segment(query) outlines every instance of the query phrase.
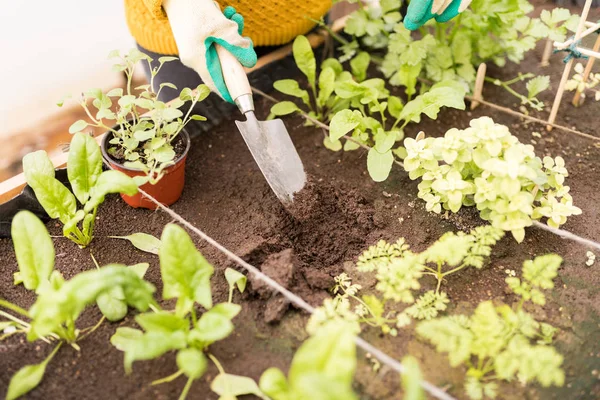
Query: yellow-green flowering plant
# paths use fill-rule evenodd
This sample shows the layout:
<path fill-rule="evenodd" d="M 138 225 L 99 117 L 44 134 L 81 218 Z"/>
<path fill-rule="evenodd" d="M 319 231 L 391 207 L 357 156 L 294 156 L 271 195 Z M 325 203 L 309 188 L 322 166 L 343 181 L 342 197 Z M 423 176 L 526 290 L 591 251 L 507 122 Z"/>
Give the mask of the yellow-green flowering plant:
<path fill-rule="evenodd" d="M 532 146 L 520 143 L 507 127 L 496 123 L 491 118 L 483 117 L 472 121 L 466 130 L 451 129 L 442 137 L 417 140 L 409 138 L 405 140 L 406 154 L 404 165 L 412 180 L 421 178 L 418 196 L 425 201 L 427 210 L 439 213 L 446 209 L 456 213 L 463 206 L 476 206 L 482 218 L 490 222 L 494 227 L 511 232 L 518 243 L 524 239 L 526 227 L 531 226 L 533 221 L 546 218 L 549 226 L 556 228 L 565 223 L 569 216 L 581 214 L 581 210 L 574 205 L 568 186 L 563 185 L 568 174 L 562 157 L 537 157 Z"/>

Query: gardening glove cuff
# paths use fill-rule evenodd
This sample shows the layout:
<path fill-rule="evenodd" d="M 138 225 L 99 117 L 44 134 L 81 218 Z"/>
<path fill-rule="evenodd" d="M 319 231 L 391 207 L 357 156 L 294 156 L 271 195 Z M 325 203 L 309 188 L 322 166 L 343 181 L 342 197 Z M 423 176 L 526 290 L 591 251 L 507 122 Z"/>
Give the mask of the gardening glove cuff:
<path fill-rule="evenodd" d="M 216 44 L 220 45 L 230 52 L 245 67 L 253 67 L 257 61 L 257 56 L 251 40 L 242 36 L 244 25 L 244 18 L 231 7 L 227 7 L 222 14 L 218 5 L 211 0 L 164 0 L 163 6 L 168 17 L 178 49 L 181 62 L 198 73 L 205 84 L 227 101 L 233 103 L 225 82 L 215 46 Z"/>
<path fill-rule="evenodd" d="M 410 30 L 415 30 L 421 27 L 428 21 L 433 18 L 438 22 L 447 22 L 465 10 L 473 0 L 412 0 L 409 5 L 407 14 L 404 19 L 404 26 Z"/>

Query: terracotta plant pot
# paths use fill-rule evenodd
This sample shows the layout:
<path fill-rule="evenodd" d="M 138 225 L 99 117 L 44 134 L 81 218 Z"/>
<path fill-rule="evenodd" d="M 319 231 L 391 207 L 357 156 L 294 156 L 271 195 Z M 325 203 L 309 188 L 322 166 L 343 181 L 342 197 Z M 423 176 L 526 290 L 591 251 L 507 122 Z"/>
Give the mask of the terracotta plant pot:
<path fill-rule="evenodd" d="M 164 170 L 164 176 L 154 185 L 148 183 L 141 186 L 140 188 L 166 206 L 173 205 L 181 196 L 183 191 L 185 180 L 185 163 L 190 148 L 191 142 L 188 132 L 182 131 L 178 134 L 183 138 L 185 145 L 185 149 L 183 154 L 175 160 L 175 164 L 169 167 Z M 107 152 L 109 142 L 114 136 L 109 132 L 103 137 L 101 147 L 103 156 L 113 169 L 120 171 L 131 177 L 145 175 L 143 171 L 127 167 L 113 159 Z M 135 208 L 145 208 L 154 210 L 159 207 L 140 193 L 134 196 L 129 196 L 121 194 L 122 199 L 128 204 Z"/>

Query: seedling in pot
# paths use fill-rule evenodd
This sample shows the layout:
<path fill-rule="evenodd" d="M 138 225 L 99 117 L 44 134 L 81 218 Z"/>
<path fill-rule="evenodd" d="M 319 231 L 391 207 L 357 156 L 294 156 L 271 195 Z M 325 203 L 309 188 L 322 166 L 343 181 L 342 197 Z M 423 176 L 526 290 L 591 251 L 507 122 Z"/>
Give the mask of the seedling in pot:
<path fill-rule="evenodd" d="M 79 330 L 76 326 L 77 319 L 88 305 L 93 304 L 106 293 L 119 290 L 124 307 L 132 306 L 141 311 L 147 310 L 154 302 L 153 297 L 154 287 L 142 279 L 137 269 L 115 264 L 79 274 L 66 282 L 59 272 L 54 270 L 54 250 L 51 239 L 42 222 L 33 214 L 28 211 L 21 211 L 15 216 L 12 226 L 12 236 L 19 268 L 16 280 L 22 282 L 27 289 L 34 291 L 38 297 L 29 311 L 0 298 L 0 307 L 8 311 L 0 310 L 0 315 L 8 320 L 0 322 L 4 326 L 10 325 L 14 328 L 11 334 L 24 333 L 29 341 L 41 340 L 47 343 L 55 343 L 54 351 L 40 364 L 27 366 L 18 371 L 11 380 L 6 397 L 10 400 L 18 398 L 33 389 L 41 382 L 47 365 L 63 344 L 68 344 L 79 351 L 78 342 L 98 328 L 104 319 L 104 317 L 94 326 Z"/>
<path fill-rule="evenodd" d="M 163 231 L 159 252 L 161 275 L 163 283 L 163 300 L 177 299 L 175 311 L 166 311 L 155 305 L 152 312 L 136 315 L 135 320 L 142 330 L 125 327 L 118 328 L 110 340 L 114 346 L 125 353 L 124 361 L 126 373 L 131 372 L 134 361 L 157 359 L 167 352 L 177 351 L 176 362 L 178 369 L 174 374 L 154 382 L 154 385 L 173 381 L 182 375 L 187 376 L 187 382 L 179 399 L 185 399 L 194 381 L 203 376 L 207 367 L 205 352 L 212 343 L 224 339 L 233 332 L 234 326 L 231 321 L 241 310 L 241 306 L 229 302 L 213 305 L 211 290 L 211 280 L 214 270 L 210 264 L 195 247 L 191 239 L 184 229 L 174 224 L 168 224 Z M 207 311 L 198 317 L 197 312 L 198 304 Z M 232 284 L 242 281 L 237 279 Z"/>
<path fill-rule="evenodd" d="M 195 91 L 185 87 L 181 92 L 179 97 L 167 104 L 157 99 L 163 87 L 177 89 L 175 85 L 166 82 L 161 84 L 158 90 L 154 92 L 154 79 L 164 64 L 177 59 L 173 57 L 159 57 L 159 66 L 155 68 L 151 67 L 152 58 L 133 48 L 128 54 L 121 54 L 117 51 L 110 52 L 109 58 L 118 59 L 118 63 L 113 66 L 114 70 L 124 72 L 127 78 L 126 89 L 116 88 L 105 94 L 100 89 L 92 89 L 83 94 L 80 104 L 86 112 L 90 121 L 78 120 L 68 129 L 72 133 L 80 132 L 89 127 L 100 128 L 109 132 L 112 137 L 109 142 L 108 153 L 117 161 L 122 162 L 125 167 L 145 172 L 146 178 L 136 178 L 139 184 L 148 182 L 155 184 L 163 177 L 166 168 L 173 165 L 177 154 L 173 146 L 183 128 L 192 120 L 203 121 L 207 119 L 199 115 L 192 115 L 193 107 L 208 96 L 211 90 L 205 85 L 198 86 Z M 135 69 L 138 62 L 148 62 L 151 70 L 151 83 L 131 88 Z M 189 109 L 185 113 L 179 109 L 190 101 Z M 91 99 L 94 110 L 87 106 Z M 111 127 L 107 125 L 105 121 L 110 121 Z M 112 110 L 116 101 L 116 111 Z"/>
<path fill-rule="evenodd" d="M 59 219 L 63 225 L 63 235 L 83 248 L 90 244 L 93 238 L 94 228 L 98 208 L 108 193 L 125 193 L 132 196 L 138 192 L 138 187 L 133 179 L 118 171 L 102 171 L 102 157 L 100 148 L 95 139 L 84 133 L 76 133 L 71 140 L 70 149 L 67 164 L 68 177 L 73 193 L 66 188 L 55 176 L 54 166 L 45 151 L 37 151 L 26 155 L 23 159 L 23 169 L 28 184 L 34 191 L 37 199 L 49 216 L 54 219 Z"/>

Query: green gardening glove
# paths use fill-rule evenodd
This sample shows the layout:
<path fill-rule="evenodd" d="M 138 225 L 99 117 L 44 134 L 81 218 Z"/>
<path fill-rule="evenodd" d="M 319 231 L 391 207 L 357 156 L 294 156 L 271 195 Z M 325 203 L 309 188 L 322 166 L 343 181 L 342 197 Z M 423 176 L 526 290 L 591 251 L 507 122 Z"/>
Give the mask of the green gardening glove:
<path fill-rule="evenodd" d="M 433 18 L 438 22 L 446 22 L 450 20 L 466 9 L 470 4 L 472 0 L 412 0 L 409 5 L 407 13 L 404 19 L 404 26 L 409 30 L 415 30 L 421 27 L 428 21 Z"/>
<path fill-rule="evenodd" d="M 251 40 L 242 36 L 244 25 L 244 18 L 232 7 L 227 7 L 222 13 L 213 0 L 163 0 L 163 7 L 166 12 L 178 47 L 180 59 L 184 65 L 195 70 L 200 76 L 203 82 L 228 102 L 234 103 L 226 86 L 215 45 L 220 45 L 232 54 L 245 67 L 250 68 L 257 64 L 257 56 Z"/>

